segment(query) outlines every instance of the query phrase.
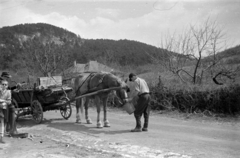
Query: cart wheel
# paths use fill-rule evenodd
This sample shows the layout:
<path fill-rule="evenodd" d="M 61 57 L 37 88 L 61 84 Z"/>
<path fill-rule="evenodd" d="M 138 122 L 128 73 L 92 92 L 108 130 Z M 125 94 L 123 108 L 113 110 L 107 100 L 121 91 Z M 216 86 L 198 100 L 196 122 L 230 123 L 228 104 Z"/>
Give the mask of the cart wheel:
<path fill-rule="evenodd" d="M 32 111 L 32 116 L 34 121 L 39 124 L 40 123 L 42 122 L 43 118 L 43 111 L 42 106 L 40 102 L 36 100 L 34 100 L 31 105 Z"/>
<path fill-rule="evenodd" d="M 16 110 L 20 107 L 19 106 L 16 100 L 13 98 L 12 101 L 12 105 L 14 105 L 15 109 L 16 121 L 18 118 L 19 110 Z"/>
<path fill-rule="evenodd" d="M 72 108 L 70 103 L 69 103 L 61 107 L 60 108 L 60 112 L 63 118 L 67 120 L 69 117 L 70 119 L 70 117 L 72 113 Z M 61 100 L 63 104 L 69 101 L 69 99 L 65 97 L 64 96 Z"/>

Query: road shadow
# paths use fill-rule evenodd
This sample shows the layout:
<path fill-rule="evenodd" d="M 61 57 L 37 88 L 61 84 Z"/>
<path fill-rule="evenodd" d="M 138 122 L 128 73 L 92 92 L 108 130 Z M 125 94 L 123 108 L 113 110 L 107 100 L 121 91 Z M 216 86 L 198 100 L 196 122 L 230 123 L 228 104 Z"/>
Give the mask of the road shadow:
<path fill-rule="evenodd" d="M 22 117 L 17 120 L 17 128 L 31 127 L 36 126 L 43 125 L 47 125 L 47 127 L 55 128 L 56 129 L 66 131 L 70 131 L 78 132 L 80 133 L 85 132 L 89 134 L 106 134 L 111 135 L 127 133 L 131 133 L 130 130 L 131 129 L 121 130 L 112 130 L 111 127 L 109 127 L 97 128 L 95 124 L 93 124 L 81 123 L 81 124 L 73 122 L 63 122 L 66 121 L 64 118 L 58 118 L 46 119 L 44 118 L 42 122 L 39 124 L 38 124 L 33 120 L 31 116 L 25 116 L 27 117 Z"/>
<path fill-rule="evenodd" d="M 55 128 L 56 129 L 66 131 L 71 131 L 78 132 L 80 133 L 85 132 L 89 134 L 100 134 L 113 135 L 117 134 L 130 133 L 130 130 L 111 130 L 111 127 L 105 127 L 101 128 L 93 127 L 95 125 L 91 124 L 83 123 L 80 124 L 72 122 L 52 122 L 48 123 L 47 127 Z"/>
<path fill-rule="evenodd" d="M 53 121 L 57 121 L 66 120 L 62 118 L 50 119 L 46 119 L 44 118 L 41 123 L 37 123 L 33 120 L 31 116 L 24 116 L 26 117 L 22 117 L 18 119 L 17 119 L 16 123 L 18 128 L 21 127 L 19 128 L 24 127 L 30 127 L 37 126 L 43 124 L 48 124 L 52 122 Z"/>

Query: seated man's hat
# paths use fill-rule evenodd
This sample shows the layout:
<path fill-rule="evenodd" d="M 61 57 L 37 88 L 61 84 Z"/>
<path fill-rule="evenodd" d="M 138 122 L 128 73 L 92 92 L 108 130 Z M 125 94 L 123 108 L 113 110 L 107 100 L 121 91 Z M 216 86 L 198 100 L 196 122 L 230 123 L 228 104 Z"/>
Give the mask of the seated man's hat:
<path fill-rule="evenodd" d="M 2 78 L 3 77 L 7 78 L 11 78 L 12 76 L 8 73 L 10 72 L 2 72 L 1 77 Z"/>

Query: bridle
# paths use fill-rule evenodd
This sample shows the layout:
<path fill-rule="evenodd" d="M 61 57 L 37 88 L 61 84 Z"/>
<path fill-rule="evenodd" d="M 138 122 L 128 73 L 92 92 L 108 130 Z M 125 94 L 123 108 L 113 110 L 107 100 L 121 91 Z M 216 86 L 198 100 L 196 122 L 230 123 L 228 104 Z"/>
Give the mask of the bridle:
<path fill-rule="evenodd" d="M 127 102 L 128 98 L 123 98 L 125 99 L 120 98 L 117 94 L 117 91 L 116 94 L 114 92 L 114 96 L 117 98 L 121 105 L 122 105 Z M 125 93 L 127 94 L 126 91 Z M 122 89 L 124 89 L 123 87 Z M 122 103 L 122 101 L 123 101 L 123 102 Z"/>

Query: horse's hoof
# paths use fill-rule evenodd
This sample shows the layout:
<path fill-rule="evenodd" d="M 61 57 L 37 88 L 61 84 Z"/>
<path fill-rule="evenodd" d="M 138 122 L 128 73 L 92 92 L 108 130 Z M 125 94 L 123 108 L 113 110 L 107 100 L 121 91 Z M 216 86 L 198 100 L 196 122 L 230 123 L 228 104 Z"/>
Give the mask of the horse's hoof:
<path fill-rule="evenodd" d="M 88 119 L 86 120 L 87 124 L 92 124 L 92 123 L 91 119 Z"/>
<path fill-rule="evenodd" d="M 104 127 L 110 127 L 110 123 L 109 122 L 105 122 L 104 125 Z"/>
<path fill-rule="evenodd" d="M 97 128 L 103 128 L 102 123 L 97 123 Z"/>

